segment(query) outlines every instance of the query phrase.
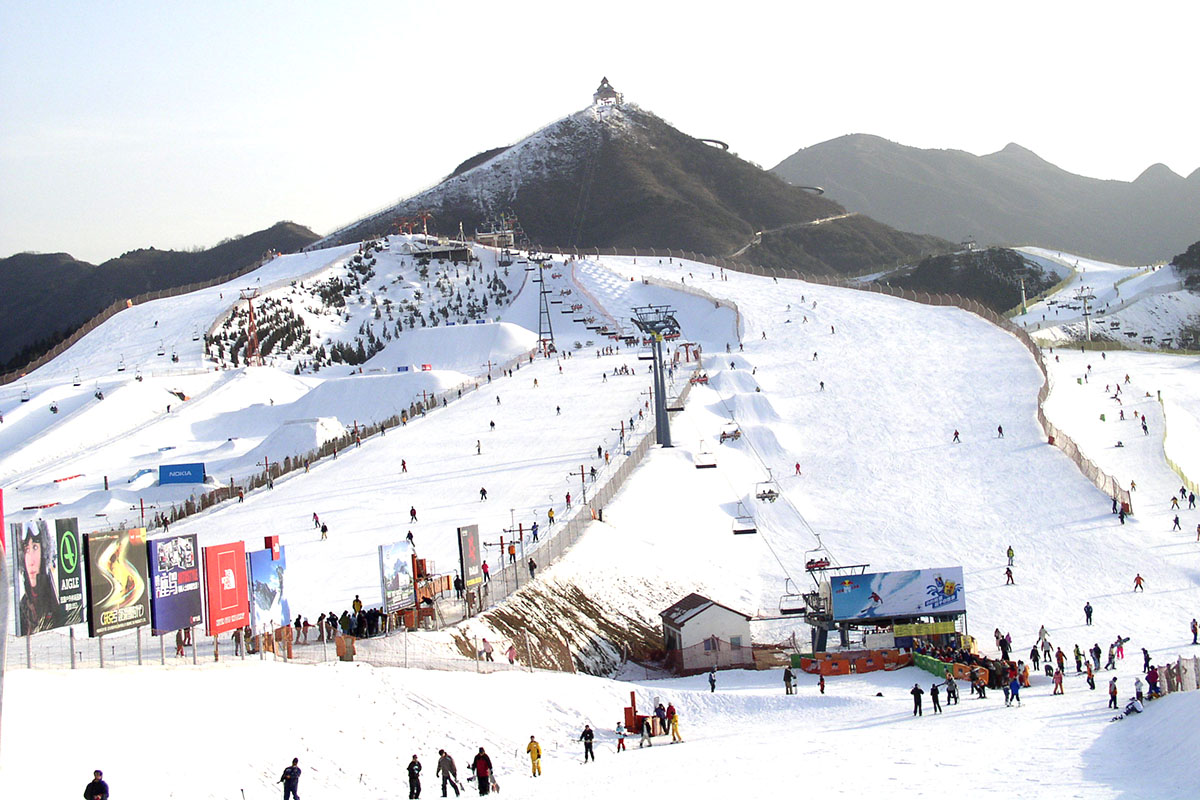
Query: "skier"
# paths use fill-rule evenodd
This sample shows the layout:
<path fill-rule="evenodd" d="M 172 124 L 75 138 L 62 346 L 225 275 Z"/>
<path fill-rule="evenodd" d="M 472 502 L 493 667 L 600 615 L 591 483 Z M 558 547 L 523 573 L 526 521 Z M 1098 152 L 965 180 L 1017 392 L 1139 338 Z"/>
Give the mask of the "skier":
<path fill-rule="evenodd" d="M 910 692 L 913 697 L 914 702 L 913 715 L 916 716 L 922 716 L 922 696 L 925 691 L 921 689 L 918 684 L 914 683 L 914 685 Z"/>
<path fill-rule="evenodd" d="M 1006 579 L 1006 585 L 1014 585 L 1014 581 L 1013 574 L 1011 567 L 1007 567 L 1005 571 Z"/>
<path fill-rule="evenodd" d="M 410 522 L 418 522 L 417 512 L 414 505 L 410 509 Z"/>
<path fill-rule="evenodd" d="M 1021 704 L 1019 695 L 1020 687 L 1020 681 L 1015 676 L 1011 678 L 1009 686 L 1011 697 L 1010 705 L 1014 701 L 1019 708 Z"/>
<path fill-rule="evenodd" d="M 579 738 L 584 744 L 584 763 L 586 763 L 589 759 L 594 762 L 594 751 L 593 747 L 594 737 L 594 733 L 588 724 L 586 725 Z"/>
<path fill-rule="evenodd" d="M 1085 662 L 1086 673 L 1086 680 L 1090 690 L 1095 690 L 1095 684 L 1094 673 L 1090 662 Z"/>
<path fill-rule="evenodd" d="M 442 781 L 442 797 L 447 797 L 447 785 L 453 788 L 457 798 L 460 794 L 460 790 L 457 781 L 456 765 L 452 757 L 443 749 L 439 751 L 439 759 L 435 773 L 435 776 L 441 775 Z"/>
<path fill-rule="evenodd" d="M 319 529 L 321 523 L 320 523 L 318 515 L 315 511 L 312 516 L 314 527 Z"/>
<path fill-rule="evenodd" d="M 716 684 L 716 674 L 715 667 L 711 667 L 708 677 L 708 681 L 710 686 L 710 693 L 714 693 Z"/>
<path fill-rule="evenodd" d="M 411 530 L 408 530 L 406 536 L 406 540 L 411 547 L 415 548 L 415 540 L 413 534 Z"/>
<path fill-rule="evenodd" d="M 956 429 L 953 434 L 953 442 L 956 443 L 960 443 L 960 438 L 959 431 Z"/>
<path fill-rule="evenodd" d="M 933 707 L 933 714 L 943 713 L 939 701 L 939 683 L 935 683 L 931 685 L 930 695 Z"/>
<path fill-rule="evenodd" d="M 526 750 L 530 757 L 532 777 L 538 777 L 541 773 L 541 768 L 540 764 L 542 755 L 542 751 L 540 746 L 535 737 L 531 735 L 529 744 L 527 746 Z"/>
<path fill-rule="evenodd" d="M 1079 674 L 1082 670 L 1082 654 L 1078 644 L 1075 644 L 1073 653 L 1076 667 L 1076 673 Z"/>
<path fill-rule="evenodd" d="M 407 473 L 407 467 L 406 460 L 402 458 L 401 465 L 402 469 L 402 473 Z"/>
<path fill-rule="evenodd" d="M 1144 591 L 1144 580 L 1139 572 L 1135 577 L 1134 584 L 1134 591 Z"/>
<path fill-rule="evenodd" d="M 478 781 L 479 793 L 482 796 L 489 794 L 492 781 L 492 763 L 484 748 L 480 747 L 478 752 L 472 762 L 471 767 Z"/>
<path fill-rule="evenodd" d="M 481 487 L 479 491 L 480 497 L 480 501 L 482 502 L 487 500 L 487 492 L 486 488 Z"/>
<path fill-rule="evenodd" d="M 1093 609 L 1089 601 L 1084 605 L 1085 621 L 1086 625 L 1092 625 L 1092 619 Z"/>
<path fill-rule="evenodd" d="M 1015 553 L 1011 545 L 1010 545 L 1007 550 L 1008 565 L 1009 567 L 1013 566 Z"/>
<path fill-rule="evenodd" d="M 284 784 L 283 793 L 283 800 L 289 800 L 289 796 L 295 800 L 299 800 L 297 792 L 298 782 L 302 770 L 298 767 L 298 758 L 294 758 L 291 765 L 284 770 L 278 782 Z"/>
<path fill-rule="evenodd" d="M 409 800 L 418 800 L 421 791 L 420 774 L 422 767 L 416 754 L 413 754 L 412 758 L 407 768 L 409 783 Z"/>
<path fill-rule="evenodd" d="M 103 779 L 101 770 L 94 770 L 93 779 L 86 787 L 83 794 L 84 800 L 108 800 L 109 796 L 109 789 L 107 784 Z"/>
<path fill-rule="evenodd" d="M 1061 670 L 1056 670 L 1053 676 L 1053 681 L 1054 689 L 1052 693 L 1054 695 L 1060 695 L 1064 694 L 1063 689 L 1063 675 Z"/>
<path fill-rule="evenodd" d="M 1117 696 L 1118 692 L 1117 685 L 1117 679 L 1115 675 L 1109 682 L 1109 702 L 1108 707 L 1116 709 L 1118 708 L 1117 701 Z"/>

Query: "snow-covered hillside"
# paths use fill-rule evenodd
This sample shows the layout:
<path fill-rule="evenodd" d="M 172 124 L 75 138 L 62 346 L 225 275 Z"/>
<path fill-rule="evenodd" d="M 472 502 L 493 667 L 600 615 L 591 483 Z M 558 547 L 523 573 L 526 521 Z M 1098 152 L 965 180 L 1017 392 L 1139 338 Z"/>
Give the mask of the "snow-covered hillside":
<path fill-rule="evenodd" d="M 807 642 L 807 627 L 778 617 L 780 595 L 810 585 L 804 562 L 820 546 L 837 564 L 869 563 L 874 570 L 963 565 L 970 631 L 991 651 L 992 629 L 1011 632 L 1017 654 L 1026 653 L 1041 625 L 1063 650 L 1130 637 L 1126 659 L 1092 692 L 1072 673 L 1064 698 L 1039 675 L 1014 709 L 995 697 L 965 699 L 939 719 L 910 717 L 914 681 L 928 689 L 929 674 L 911 670 L 831 679 L 820 697 L 807 678 L 798 698 L 784 698 L 778 672 L 721 673 L 715 694 L 701 678 L 616 682 L 582 675 L 372 670 L 364 665 L 222 664 L 197 668 L 9 672 L 5 748 L 0 754 L 4 794 L 79 791 L 73 787 L 98 765 L 121 791 L 137 796 L 230 797 L 271 792 L 280 770 L 296 755 L 306 771 L 301 789 L 342 797 L 391 797 L 411 753 L 425 762 L 427 796 L 438 749 L 444 746 L 459 760 L 486 745 L 499 769 L 504 792 L 543 797 L 637 791 L 657 778 L 668 786 L 699 794 L 736 789 L 778 794 L 799 757 L 806 787 L 833 797 L 926 787 L 932 770 L 949 785 L 969 787 L 972 795 L 1188 797 L 1199 780 L 1192 724 L 1199 692 L 1151 703 L 1144 715 L 1109 723 L 1102 683 L 1115 673 L 1125 697 L 1145 647 L 1157 662 L 1191 651 L 1188 624 L 1200 600 L 1200 510 L 1174 511 L 1167 503 L 1180 482 L 1162 457 L 1162 389 L 1172 438 L 1185 453 L 1200 419 L 1200 377 L 1195 357 L 1055 350 L 1046 354 L 1053 387 L 1046 413 L 1110 473 L 1136 482 L 1135 515 L 1122 526 L 1110 512 L 1110 500 L 1045 440 L 1034 415 L 1041 378 L 1033 358 L 1013 336 L 958 308 L 926 307 L 878 294 L 728 273 L 704 265 L 627 257 L 554 264 L 546 275 L 562 303 L 551 307 L 561 358 L 523 360 L 510 376 L 492 372 L 486 361 L 506 359 L 528 348 L 537 328 L 537 291 L 523 289 L 499 312 L 500 323 L 402 331 L 375 358 L 384 370 L 372 375 L 293 374 L 286 366 L 112 378 L 103 401 L 70 384 L 84 357 L 71 351 L 29 378 L 39 400 L 20 404 L 20 385 L 0 391 L 0 479 L 13 521 L 34 513 L 18 510 L 53 498 L 64 504 L 42 512 L 47 518 L 77 514 L 85 531 L 128 517 L 138 498 L 177 502 L 181 489 L 135 483 L 103 492 L 104 473 L 130 476 L 165 459 L 199 458 L 236 477 L 258 460 L 320 439 L 321 432 L 377 419 L 423 392 L 470 389 L 435 412 L 246 497 L 173 525 L 208 544 L 278 533 L 287 549 L 294 613 L 342 610 L 355 594 L 378 601 L 378 546 L 413 532 L 419 553 L 449 572 L 456 558 L 455 526 L 478 522 L 487 542 L 515 523 L 562 511 L 580 466 L 603 468 L 605 450 L 620 454 L 620 430 L 632 421 L 639 436 L 649 380 L 635 349 L 599 352 L 608 342 L 577 318 L 628 330 L 630 308 L 648 303 L 671 303 L 687 339 L 702 343 L 707 386 L 693 386 L 686 409 L 673 418 L 675 447 L 654 450 L 576 546 L 526 591 L 550 603 L 573 592 L 604 613 L 654 623 L 659 611 L 692 590 L 764 619 L 755 623 L 755 640 Z M 58 759 L 50 778 L 26 768 L 53 721 L 78 711 L 68 697 L 141 693 L 225 697 L 230 708 L 252 708 L 269 691 L 285 698 L 282 709 L 213 742 L 225 716 L 202 713 L 193 727 L 154 736 L 142 754 L 112 741 Z M 615 755 L 610 732 L 633 690 L 643 708 L 657 695 L 681 708 L 685 745 Z M 159 342 L 149 322 L 168 315 L 138 306 L 105 323 L 139 358 L 152 362 Z M 276 282 L 319 279 L 319 269 L 341 269 L 356 248 L 314 252 Z M 582 767 L 574 739 L 585 721 L 602 731 L 599 762 Z M 548 749 L 547 775 L 524 779 L 528 735 L 536 734 Z M 180 787 L 171 778 L 200 754 L 219 767 Z M 183 336 L 222 313 L 219 301 L 176 320 Z M 410 634 L 413 647 L 455 652 L 447 632 Z M 847 782 L 843 763 L 871 752 L 875 766 Z M 493 622 L 475 618 L 460 629 L 464 636 L 496 636 Z M 776 481 L 784 496 L 776 504 L 754 498 L 760 482 Z M 1016 550 L 1015 586 L 1004 586 L 1004 549 Z M 758 534 L 734 536 L 734 517 L 753 515 Z M 331 538 L 323 543 L 310 522 L 313 511 L 329 522 Z M 433 372 L 394 373 L 395 366 L 434 363 Z M 107 353 L 102 340 L 77 344 L 94 357 Z M 1096 626 L 1083 626 L 1082 605 L 1096 606 Z M 1118 413 L 1147 415 L 1149 434 Z M 1147 591 L 1132 592 L 1134 574 L 1147 578 Z M 739 439 L 718 442 L 722 431 L 741 430 Z M 717 469 L 695 470 L 706 452 Z M 61 404 L 58 416 L 45 409 L 51 396 Z"/>

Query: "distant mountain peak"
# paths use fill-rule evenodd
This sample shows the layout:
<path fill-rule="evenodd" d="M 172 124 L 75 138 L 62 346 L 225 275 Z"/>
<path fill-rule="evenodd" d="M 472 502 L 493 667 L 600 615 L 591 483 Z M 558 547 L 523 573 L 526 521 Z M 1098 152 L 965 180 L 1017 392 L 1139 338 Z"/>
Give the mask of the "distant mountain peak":
<path fill-rule="evenodd" d="M 1144 170 L 1134 181 L 1135 184 L 1172 182 L 1183 181 L 1184 179 L 1164 164 L 1160 163 L 1155 163 Z"/>

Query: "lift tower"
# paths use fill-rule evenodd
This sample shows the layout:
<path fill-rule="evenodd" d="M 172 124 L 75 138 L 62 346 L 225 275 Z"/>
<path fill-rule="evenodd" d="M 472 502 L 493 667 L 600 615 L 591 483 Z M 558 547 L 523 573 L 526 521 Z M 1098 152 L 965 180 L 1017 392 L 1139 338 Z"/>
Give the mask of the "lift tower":
<path fill-rule="evenodd" d="M 529 260 L 537 265 L 538 271 L 538 277 L 536 281 L 539 285 L 539 320 L 538 347 L 544 357 L 549 357 L 551 353 L 556 351 L 549 306 L 549 291 L 547 287 L 544 270 L 545 266 L 552 259 L 547 255 L 530 256 Z"/>
<path fill-rule="evenodd" d="M 672 447 L 666 403 L 666 386 L 662 345 L 665 338 L 677 338 L 681 332 L 672 307 L 649 305 L 633 308 L 634 316 L 631 320 L 645 338 L 650 339 L 653 355 L 655 418 L 657 443 L 664 447 Z"/>
<path fill-rule="evenodd" d="M 257 288 L 242 289 L 240 293 L 241 298 L 247 302 L 248 318 L 247 329 L 246 366 L 262 366 L 262 360 L 259 347 L 256 322 L 254 317 L 253 300 L 259 296 L 259 292 Z"/>

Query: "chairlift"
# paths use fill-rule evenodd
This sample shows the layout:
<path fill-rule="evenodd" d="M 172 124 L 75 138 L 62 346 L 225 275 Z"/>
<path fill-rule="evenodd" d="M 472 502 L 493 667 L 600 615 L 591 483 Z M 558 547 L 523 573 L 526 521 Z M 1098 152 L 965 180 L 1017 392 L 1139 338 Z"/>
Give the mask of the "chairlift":
<path fill-rule="evenodd" d="M 715 454 L 708 449 L 702 440 L 698 452 L 693 454 L 694 465 L 696 469 L 708 469 L 717 467 Z"/>
<path fill-rule="evenodd" d="M 805 569 L 810 573 L 827 569 L 831 566 L 831 557 L 821 541 L 819 534 L 816 534 L 817 544 L 815 548 L 805 551 Z"/>
<path fill-rule="evenodd" d="M 192 341 L 200 341 L 200 336 L 198 328 L 194 328 L 192 335 Z"/>
<path fill-rule="evenodd" d="M 735 424 L 733 424 L 728 426 L 721 432 L 719 438 L 721 444 L 728 440 L 739 440 L 741 437 L 741 433 L 740 428 Z"/>
<path fill-rule="evenodd" d="M 117 369 L 118 372 L 123 372 L 127 369 L 122 355 L 119 362 Z"/>
<path fill-rule="evenodd" d="M 140 371 L 140 367 L 135 369 L 135 379 L 138 383 L 143 381 L 143 377 Z"/>
<path fill-rule="evenodd" d="M 637 359 L 644 361 L 652 361 L 654 358 L 653 350 L 649 347 L 642 347 L 637 354 Z"/>
<path fill-rule="evenodd" d="M 20 395 L 20 402 L 24 403 L 29 402 L 31 398 L 29 390 L 27 386 L 22 389 Z"/>
<path fill-rule="evenodd" d="M 773 503 L 778 499 L 779 493 L 774 487 L 772 481 L 765 481 L 757 483 L 756 498 L 760 501 Z"/>
<path fill-rule="evenodd" d="M 164 342 L 161 338 L 157 354 L 159 356 L 163 356 L 166 354 Z"/>
<path fill-rule="evenodd" d="M 688 381 L 692 384 L 708 384 L 708 375 L 702 371 L 693 375 Z"/>
<path fill-rule="evenodd" d="M 793 615 L 800 615 L 806 613 L 807 605 L 803 594 L 797 591 L 790 578 L 785 578 L 785 592 L 781 597 L 779 603 L 780 616 Z"/>
<path fill-rule="evenodd" d="M 753 534 L 757 533 L 757 529 L 754 518 L 749 513 L 741 501 L 738 501 L 737 513 L 734 518 L 732 531 L 733 535 Z"/>
<path fill-rule="evenodd" d="M 80 376 L 78 368 L 74 374 L 73 382 L 73 386 L 77 387 L 81 386 L 81 381 Z"/>

